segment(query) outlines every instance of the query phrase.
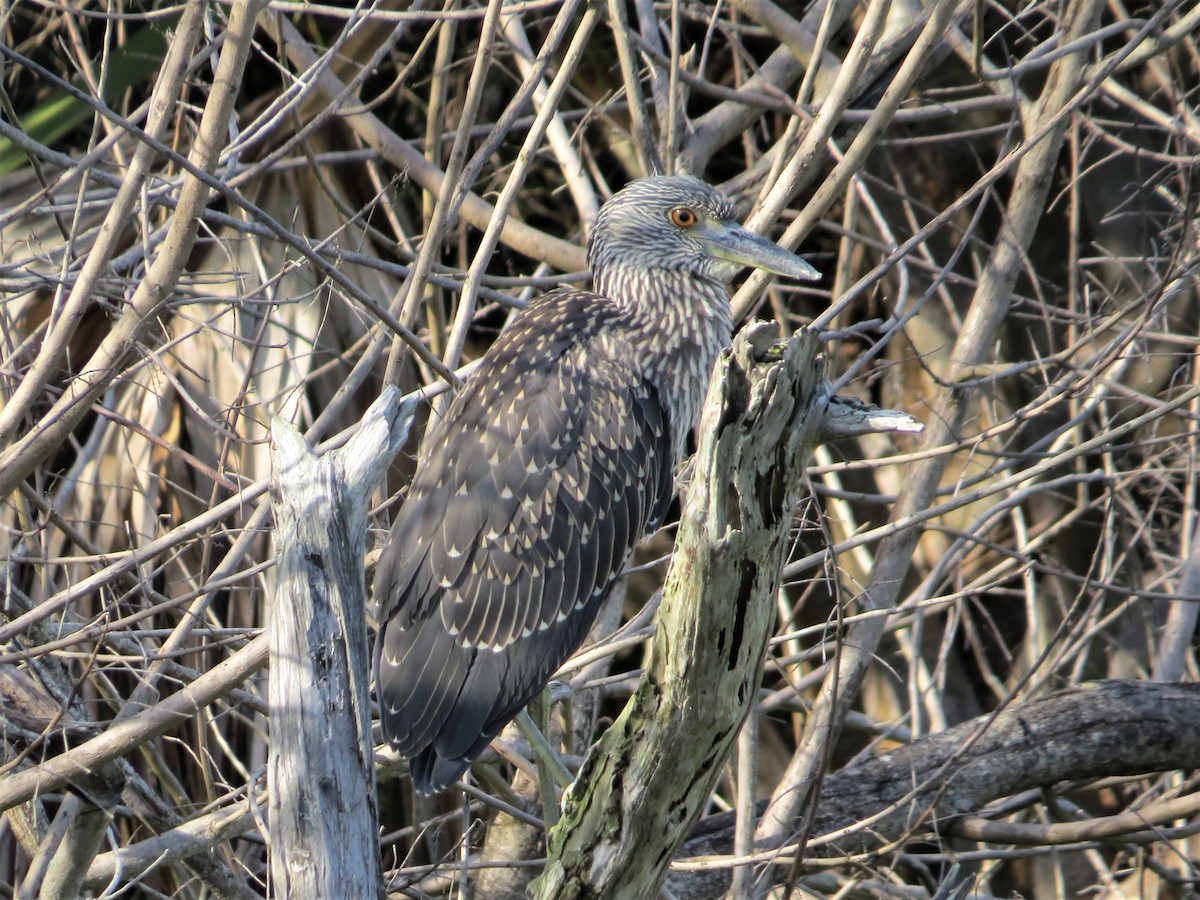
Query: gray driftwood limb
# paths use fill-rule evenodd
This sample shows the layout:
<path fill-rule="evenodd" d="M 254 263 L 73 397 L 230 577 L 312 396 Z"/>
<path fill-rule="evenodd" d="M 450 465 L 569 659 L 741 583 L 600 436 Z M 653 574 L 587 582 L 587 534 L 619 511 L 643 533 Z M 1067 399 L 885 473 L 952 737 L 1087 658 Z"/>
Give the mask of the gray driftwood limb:
<path fill-rule="evenodd" d="M 531 896 L 545 899 L 656 897 L 669 863 L 701 811 L 757 692 L 765 644 L 772 630 L 784 548 L 803 471 L 803 457 L 811 445 L 824 395 L 816 334 L 806 332 L 779 349 L 770 347 L 768 333 L 756 328 L 739 336 L 718 364 L 702 416 L 696 462 L 668 575 L 649 667 L 624 711 L 593 749 L 565 798 L 562 820 L 550 831 L 547 869 L 531 887 Z"/>
<path fill-rule="evenodd" d="M 1028 790 L 1094 778 L 1135 775 L 1200 767 L 1200 685 L 1103 680 L 1074 687 L 981 717 L 888 752 L 862 760 L 825 778 L 806 853 L 810 857 L 871 853 L 907 836 L 921 838 L 937 832 L 955 834 L 964 815 L 976 813 L 990 802 Z M 678 859 L 727 856 L 733 852 L 734 814 L 722 813 L 703 820 L 684 844 Z M 724 897 L 730 884 L 730 869 L 715 859 L 712 868 L 673 871 L 666 885 L 676 896 L 707 900 Z M 761 874 L 760 890 L 787 879 L 792 855 L 774 846 L 759 846 L 769 864 Z M 1148 819 L 1126 828 L 1126 833 L 1163 824 Z M 1017 842 L 1013 835 L 1003 835 L 998 842 Z M 804 822 L 792 822 L 793 833 L 798 833 Z M 759 816 L 765 811 L 767 800 L 758 805 Z M 1109 836 L 1096 828 L 1094 838 Z"/>
<path fill-rule="evenodd" d="M 270 746 L 268 766 L 271 895 L 279 897 L 378 897 L 382 883 L 377 827 L 369 697 L 369 658 L 363 565 L 369 497 L 407 433 L 415 401 L 402 401 L 390 387 L 365 415 L 357 433 L 344 447 L 316 458 L 294 426 L 277 419 L 272 425 L 273 505 L 276 525 L 277 587 L 270 618 Z"/>
<path fill-rule="evenodd" d="M 818 425 L 818 442 L 861 436 L 870 433 L 920 433 L 925 427 L 906 412 L 892 410 L 883 410 L 856 398 L 833 395 L 825 404 Z"/>

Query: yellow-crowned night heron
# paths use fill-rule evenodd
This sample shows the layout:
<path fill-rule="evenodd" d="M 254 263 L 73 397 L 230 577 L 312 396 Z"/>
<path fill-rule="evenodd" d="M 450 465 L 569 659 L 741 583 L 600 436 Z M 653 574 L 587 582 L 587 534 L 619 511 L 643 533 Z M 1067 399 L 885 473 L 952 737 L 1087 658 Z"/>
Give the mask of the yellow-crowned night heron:
<path fill-rule="evenodd" d="M 714 188 L 692 177 L 670 176 L 634 181 L 602 206 L 588 247 L 595 292 L 566 287 L 547 293 L 519 314 L 484 356 L 478 369 L 425 437 L 411 487 L 380 557 L 375 580 L 376 621 L 375 676 L 384 733 L 392 746 L 409 758 L 414 786 L 426 794 L 451 786 L 581 643 L 637 541 L 664 516 L 673 491 L 673 473 L 700 407 L 715 358 L 731 339 L 728 282 L 747 265 L 806 280 L 818 273 L 801 259 L 736 224 L 732 203 Z"/>

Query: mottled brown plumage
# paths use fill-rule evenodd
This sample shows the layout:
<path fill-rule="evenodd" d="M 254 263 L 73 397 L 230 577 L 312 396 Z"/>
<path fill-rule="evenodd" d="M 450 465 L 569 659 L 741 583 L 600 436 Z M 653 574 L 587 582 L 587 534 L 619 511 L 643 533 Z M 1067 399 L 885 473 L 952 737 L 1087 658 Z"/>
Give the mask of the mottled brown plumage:
<path fill-rule="evenodd" d="M 398 751 L 409 757 L 414 786 L 425 794 L 454 782 L 580 644 L 638 540 L 662 519 L 673 492 L 672 473 L 694 423 L 714 359 L 731 337 L 727 282 L 747 264 L 804 279 L 817 276 L 807 263 L 734 224 L 732 204 L 716 190 L 693 178 L 677 176 L 636 181 L 604 204 L 588 248 L 596 292 L 562 288 L 544 295 L 515 317 L 445 413 L 427 432 L 412 485 L 379 561 L 376 576 L 376 685 L 385 736 Z"/>

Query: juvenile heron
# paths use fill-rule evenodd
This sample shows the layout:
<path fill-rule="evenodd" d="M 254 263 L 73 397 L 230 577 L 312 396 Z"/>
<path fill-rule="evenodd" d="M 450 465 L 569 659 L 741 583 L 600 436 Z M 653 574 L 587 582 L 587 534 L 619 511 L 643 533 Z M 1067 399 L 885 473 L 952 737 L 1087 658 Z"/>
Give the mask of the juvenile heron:
<path fill-rule="evenodd" d="M 733 204 L 716 189 L 690 176 L 669 176 L 634 181 L 601 208 L 588 247 L 595 292 L 567 287 L 549 292 L 513 318 L 441 419 L 430 425 L 420 452 L 415 477 L 378 562 L 374 594 L 379 631 L 375 647 L 375 677 L 384 734 L 395 749 L 409 758 L 413 784 L 426 795 L 454 783 L 502 729 L 543 687 L 584 638 L 638 540 L 662 520 L 673 493 L 673 472 L 697 417 L 716 356 L 731 340 L 728 282 L 747 265 L 803 280 L 819 276 L 805 261 L 736 224 Z"/>

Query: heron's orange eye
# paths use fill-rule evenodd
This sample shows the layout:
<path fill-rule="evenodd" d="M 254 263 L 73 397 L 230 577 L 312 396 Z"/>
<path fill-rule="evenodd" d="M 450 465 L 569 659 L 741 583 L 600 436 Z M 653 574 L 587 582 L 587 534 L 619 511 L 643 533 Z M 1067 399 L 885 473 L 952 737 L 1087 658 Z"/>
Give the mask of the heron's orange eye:
<path fill-rule="evenodd" d="M 688 229 L 694 227 L 698 222 L 698 217 L 695 211 L 687 207 L 676 207 L 670 211 L 669 216 L 672 223 L 678 227 Z"/>

